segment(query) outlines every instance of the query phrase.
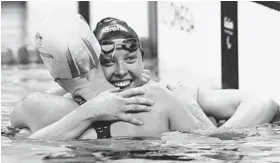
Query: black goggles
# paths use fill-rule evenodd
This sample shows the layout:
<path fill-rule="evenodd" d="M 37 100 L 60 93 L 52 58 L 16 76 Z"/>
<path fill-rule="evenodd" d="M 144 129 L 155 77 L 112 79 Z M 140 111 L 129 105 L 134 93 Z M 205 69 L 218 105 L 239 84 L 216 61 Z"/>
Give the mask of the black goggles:
<path fill-rule="evenodd" d="M 136 39 L 132 38 L 130 38 L 125 40 L 121 43 L 115 43 L 114 41 L 110 40 L 106 40 L 100 41 L 101 48 L 103 53 L 106 54 L 108 54 L 115 51 L 117 47 L 117 45 L 121 45 L 121 47 L 125 50 L 130 51 L 128 52 L 132 52 L 136 51 L 138 47 L 140 47 L 141 44 L 136 41 Z"/>

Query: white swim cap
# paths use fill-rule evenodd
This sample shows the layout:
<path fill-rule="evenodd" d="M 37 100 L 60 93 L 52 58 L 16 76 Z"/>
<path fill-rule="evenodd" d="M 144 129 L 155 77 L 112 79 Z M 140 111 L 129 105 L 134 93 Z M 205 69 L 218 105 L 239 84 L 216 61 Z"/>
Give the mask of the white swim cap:
<path fill-rule="evenodd" d="M 36 45 L 39 51 L 44 63 L 49 70 L 51 75 L 55 78 L 60 78 L 69 79 L 77 77 L 82 75 L 86 73 L 93 68 L 96 67 L 99 62 L 99 57 L 101 53 L 101 49 L 99 44 L 93 33 L 91 31 L 89 26 L 82 16 L 78 14 L 74 13 L 60 13 L 58 14 L 52 14 L 45 17 L 40 24 L 35 37 Z"/>

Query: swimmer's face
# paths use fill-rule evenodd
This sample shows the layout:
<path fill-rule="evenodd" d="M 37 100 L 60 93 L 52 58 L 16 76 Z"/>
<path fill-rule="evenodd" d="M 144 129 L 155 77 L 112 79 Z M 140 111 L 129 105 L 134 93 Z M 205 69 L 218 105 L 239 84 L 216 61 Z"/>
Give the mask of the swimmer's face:
<path fill-rule="evenodd" d="M 94 68 L 91 70 L 86 74 L 80 77 L 75 78 L 71 79 L 63 80 L 57 80 L 56 82 L 68 92 L 72 94 L 73 95 L 80 94 L 81 90 L 83 90 L 91 88 L 90 84 L 94 77 L 98 76 L 98 70 L 95 68 Z"/>
<path fill-rule="evenodd" d="M 120 44 L 121 44 L 127 39 L 114 39 L 110 41 L 114 41 L 117 45 L 114 51 L 105 54 L 103 51 L 103 53 L 100 57 L 100 61 L 102 68 L 103 71 L 107 80 L 108 81 L 113 85 L 122 89 L 123 90 L 131 88 L 139 87 L 141 85 L 142 73 L 144 66 L 142 59 L 142 54 L 138 46 L 135 51 L 133 51 L 125 50 Z M 113 55 L 111 54 L 114 53 Z"/>

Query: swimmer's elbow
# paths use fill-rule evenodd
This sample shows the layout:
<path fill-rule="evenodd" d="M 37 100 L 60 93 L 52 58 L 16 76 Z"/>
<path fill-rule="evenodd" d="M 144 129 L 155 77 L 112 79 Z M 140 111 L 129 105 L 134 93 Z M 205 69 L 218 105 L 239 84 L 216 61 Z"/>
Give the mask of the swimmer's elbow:
<path fill-rule="evenodd" d="M 16 128 L 20 128 L 24 127 L 23 123 L 24 124 L 22 117 L 23 119 L 22 113 L 23 115 L 23 101 L 20 102 L 20 103 L 16 105 L 16 106 L 12 111 L 10 120 L 11 124 L 12 127 Z"/>
<path fill-rule="evenodd" d="M 280 107 L 279 104 L 277 104 L 274 100 L 270 99 L 267 99 L 264 103 L 264 107 L 266 110 L 267 111 L 271 112 L 273 115 L 274 117 L 278 112 Z"/>
<path fill-rule="evenodd" d="M 35 108 L 31 106 L 36 106 L 37 104 L 38 99 L 40 92 L 36 92 L 28 95 L 21 101 L 20 101 L 12 111 L 10 120 L 11 122 L 12 127 L 19 128 L 23 128 L 28 127 L 25 119 L 26 116 L 27 118 L 31 108 L 32 109 Z"/>
<path fill-rule="evenodd" d="M 268 123 L 269 122 L 275 117 L 275 115 L 278 113 L 279 109 L 279 104 L 278 104 L 273 100 L 269 98 L 259 98 L 255 100 L 254 101 L 254 102 L 258 101 L 258 105 L 260 110 L 260 113 L 266 116 L 267 119 L 269 119 Z"/>

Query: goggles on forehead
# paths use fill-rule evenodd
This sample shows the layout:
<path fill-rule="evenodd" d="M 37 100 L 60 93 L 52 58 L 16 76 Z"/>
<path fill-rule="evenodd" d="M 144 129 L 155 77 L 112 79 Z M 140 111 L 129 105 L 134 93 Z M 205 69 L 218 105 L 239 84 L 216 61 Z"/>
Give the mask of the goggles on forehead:
<path fill-rule="evenodd" d="M 106 54 L 112 53 L 113 52 L 117 49 L 117 45 L 121 45 L 121 48 L 130 52 L 132 52 L 136 51 L 138 47 L 140 47 L 141 44 L 133 38 L 130 38 L 125 40 L 121 43 L 117 43 L 111 40 L 106 40 L 100 41 L 101 48 L 103 53 Z"/>

